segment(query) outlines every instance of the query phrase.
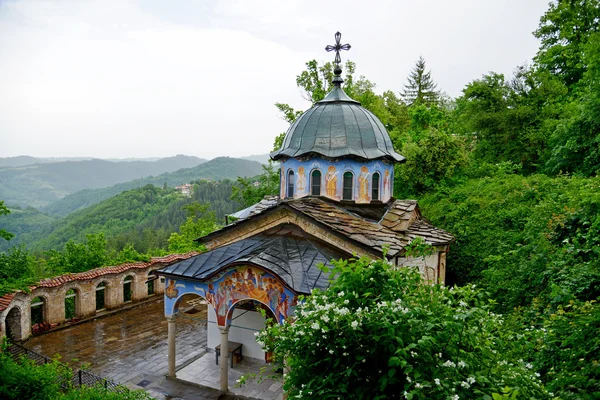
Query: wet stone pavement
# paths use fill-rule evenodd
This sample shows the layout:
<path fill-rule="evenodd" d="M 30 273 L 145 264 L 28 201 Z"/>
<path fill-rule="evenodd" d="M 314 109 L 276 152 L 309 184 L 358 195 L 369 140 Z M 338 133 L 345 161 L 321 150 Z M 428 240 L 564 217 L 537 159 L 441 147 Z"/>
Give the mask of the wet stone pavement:
<path fill-rule="evenodd" d="M 62 362 L 67 363 L 73 367 L 80 367 L 83 363 L 88 364 L 87 370 L 93 373 L 137 389 L 146 389 L 154 398 L 173 399 L 177 398 L 194 399 L 219 399 L 219 391 L 187 386 L 177 382 L 164 379 L 168 369 L 167 360 L 167 321 L 164 314 L 162 301 L 156 301 L 87 322 L 31 338 L 24 343 L 25 347 L 50 357 L 59 355 Z M 188 318 L 177 318 L 177 365 L 182 365 L 204 354 L 206 345 L 206 311 L 193 316 L 199 320 Z"/>
<path fill-rule="evenodd" d="M 61 361 L 78 368 L 82 363 L 89 363 L 88 371 L 121 383 L 128 381 L 139 373 L 167 374 L 167 321 L 164 314 L 162 301 L 156 301 L 84 323 L 29 339 L 24 345 L 36 352 L 52 357 L 57 354 L 61 356 Z M 177 360 L 178 364 L 202 354 L 206 346 L 206 314 L 198 316 L 199 320 L 185 319 L 177 319 Z"/>

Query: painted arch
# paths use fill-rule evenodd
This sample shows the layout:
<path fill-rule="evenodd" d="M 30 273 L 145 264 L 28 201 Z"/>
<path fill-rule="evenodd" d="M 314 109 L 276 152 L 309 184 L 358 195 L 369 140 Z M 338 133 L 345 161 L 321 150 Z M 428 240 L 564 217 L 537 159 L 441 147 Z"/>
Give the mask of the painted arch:
<path fill-rule="evenodd" d="M 297 295 L 286 286 L 280 278 L 264 269 L 251 265 L 236 265 L 224 269 L 211 278 L 203 282 L 182 279 L 168 278 L 166 283 L 165 296 L 165 315 L 170 318 L 175 312 L 178 299 L 185 294 L 195 294 L 204 298 L 213 308 L 217 317 L 217 324 L 222 327 L 230 324 L 231 311 L 237 303 L 246 300 L 255 300 L 267 306 L 281 323 L 293 314 L 297 301 Z"/>

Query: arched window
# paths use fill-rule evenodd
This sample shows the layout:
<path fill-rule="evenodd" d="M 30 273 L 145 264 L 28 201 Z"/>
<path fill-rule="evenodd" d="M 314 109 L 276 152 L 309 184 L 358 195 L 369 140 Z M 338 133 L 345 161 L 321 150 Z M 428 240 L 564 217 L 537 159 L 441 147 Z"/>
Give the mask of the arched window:
<path fill-rule="evenodd" d="M 132 276 L 128 276 L 124 279 L 123 286 L 123 301 L 126 302 L 131 302 L 132 300 L 132 284 L 133 280 Z"/>
<path fill-rule="evenodd" d="M 155 282 L 157 281 L 156 276 L 151 276 L 149 275 L 146 282 L 147 286 L 147 295 L 150 296 L 154 295 L 155 293 Z"/>
<path fill-rule="evenodd" d="M 321 195 L 321 172 L 318 170 L 313 170 L 311 174 L 311 195 L 313 195 L 317 196 Z"/>
<path fill-rule="evenodd" d="M 343 188 L 342 199 L 345 200 L 353 200 L 353 190 L 354 182 L 353 178 L 354 176 L 351 171 L 350 173 L 349 171 L 343 174 Z"/>
<path fill-rule="evenodd" d="M 44 314 L 45 302 L 44 298 L 40 297 L 36 297 L 31 300 L 31 322 L 32 326 L 38 325 L 38 326 L 44 322 L 45 316 Z"/>
<path fill-rule="evenodd" d="M 101 282 L 96 288 L 96 311 L 104 310 L 105 308 L 105 292 L 106 286 L 107 286 L 105 282 Z"/>
<path fill-rule="evenodd" d="M 379 172 L 375 172 L 372 177 L 372 192 L 371 197 L 372 201 L 376 201 L 380 200 L 380 176 Z"/>
<path fill-rule="evenodd" d="M 294 184 L 295 182 L 293 169 L 288 171 L 287 182 L 287 198 L 293 198 L 294 196 Z"/>
<path fill-rule="evenodd" d="M 77 293 L 75 289 L 70 289 L 66 292 L 65 299 L 65 320 L 67 321 L 71 320 L 77 316 Z"/>

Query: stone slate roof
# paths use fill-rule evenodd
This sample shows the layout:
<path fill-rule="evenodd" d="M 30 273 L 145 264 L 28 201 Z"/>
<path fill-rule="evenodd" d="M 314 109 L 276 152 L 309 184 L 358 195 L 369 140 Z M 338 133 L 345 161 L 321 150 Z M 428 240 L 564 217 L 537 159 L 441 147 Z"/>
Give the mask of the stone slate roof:
<path fill-rule="evenodd" d="M 270 155 L 273 160 L 277 160 L 288 157 L 296 157 L 314 155 L 320 155 L 331 158 L 354 157 L 365 160 L 384 159 L 393 162 L 404 162 L 405 158 L 394 150 L 389 134 L 381 122 L 375 115 L 347 96 L 341 88 L 336 87 L 328 96 L 303 114 L 292 124 L 286 134 L 281 148 Z"/>
<path fill-rule="evenodd" d="M 272 197 L 262 201 L 261 211 L 254 214 L 243 220 L 240 220 L 198 240 L 204 243 L 225 230 L 232 229 L 236 224 L 249 223 L 253 219 L 278 207 L 286 207 L 311 219 L 316 223 L 352 241 L 361 246 L 381 254 L 385 246 L 389 246 L 388 256 L 402 255 L 405 246 L 417 237 L 423 238 L 426 243 L 435 246 L 443 246 L 454 242 L 454 237 L 449 233 L 434 226 L 422 217 L 415 200 L 393 200 L 385 204 L 357 205 L 353 204 L 346 206 L 342 203 L 332 201 L 323 197 L 314 197 L 310 196 L 298 199 L 282 200 L 274 204 Z M 374 219 L 373 215 L 381 215 L 380 219 Z"/>
<path fill-rule="evenodd" d="M 317 267 L 320 263 L 330 267 L 331 259 L 347 259 L 350 255 L 338 249 L 334 248 L 304 232 L 293 224 L 283 224 L 250 237 L 195 256 L 161 269 L 156 273 L 163 275 L 187 278 L 203 281 L 209 279 L 224 268 L 231 266 L 253 264 L 269 271 L 280 277 L 289 287 L 297 293 L 309 294 L 313 288 L 325 288 L 329 285 L 328 276 Z"/>
<path fill-rule="evenodd" d="M 126 263 L 115 266 L 110 266 L 102 267 L 79 273 L 71 273 L 65 274 L 55 277 L 42 280 L 35 286 L 28 287 L 31 290 L 38 288 L 48 288 L 60 286 L 66 283 L 74 281 L 82 281 L 94 279 L 102 276 L 121 273 L 133 269 L 143 269 L 148 267 L 168 264 L 195 256 L 199 252 L 190 252 L 183 254 L 173 254 L 161 257 L 154 257 L 148 262 L 144 262 Z M 5 310 L 10 304 L 16 293 L 11 293 L 0 297 L 0 311 Z"/>

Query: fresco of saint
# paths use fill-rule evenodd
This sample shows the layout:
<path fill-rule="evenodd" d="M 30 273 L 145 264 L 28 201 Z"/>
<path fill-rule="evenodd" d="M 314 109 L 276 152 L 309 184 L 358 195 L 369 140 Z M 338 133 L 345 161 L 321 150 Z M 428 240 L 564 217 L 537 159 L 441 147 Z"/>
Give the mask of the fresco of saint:
<path fill-rule="evenodd" d="M 306 178 L 304 169 L 303 165 L 298 168 L 297 189 L 297 196 L 295 197 L 300 197 L 305 194 L 304 193 L 306 188 Z"/>
<path fill-rule="evenodd" d="M 369 192 L 369 182 L 368 178 L 369 174 L 367 166 L 362 166 L 361 171 L 358 177 L 359 189 L 359 195 L 357 201 L 361 203 L 366 203 L 370 201 Z"/>
<path fill-rule="evenodd" d="M 170 279 L 167 288 L 165 289 L 165 293 L 168 298 L 172 299 L 177 297 L 179 291 L 175 286 L 176 281 L 172 279 Z"/>
<path fill-rule="evenodd" d="M 326 184 L 326 191 L 327 197 L 334 199 L 340 199 L 337 195 L 337 172 L 335 166 L 331 165 L 328 168 L 325 178 Z"/>

